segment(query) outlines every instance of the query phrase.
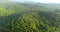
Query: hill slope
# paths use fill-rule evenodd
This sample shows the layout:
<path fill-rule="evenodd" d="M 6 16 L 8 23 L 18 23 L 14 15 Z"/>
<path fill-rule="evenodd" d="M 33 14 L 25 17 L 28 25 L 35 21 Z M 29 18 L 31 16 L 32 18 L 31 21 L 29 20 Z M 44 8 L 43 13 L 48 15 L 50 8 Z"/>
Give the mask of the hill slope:
<path fill-rule="evenodd" d="M 5 3 L 5 4 L 2 4 L 0 5 L 0 32 L 60 32 L 60 12 L 59 12 L 59 9 L 56 9 L 56 7 L 55 6 L 57 6 L 60 5 L 60 4 L 55 4 L 55 6 L 52 8 L 53 4 L 43 4 L 43 3 L 40 3 L 40 4 L 39 3 L 36 4 L 36 3 L 31 4 L 31 3 Z M 51 6 L 52 5 L 52 6 Z M 55 7 L 55 8 L 54 7 Z"/>

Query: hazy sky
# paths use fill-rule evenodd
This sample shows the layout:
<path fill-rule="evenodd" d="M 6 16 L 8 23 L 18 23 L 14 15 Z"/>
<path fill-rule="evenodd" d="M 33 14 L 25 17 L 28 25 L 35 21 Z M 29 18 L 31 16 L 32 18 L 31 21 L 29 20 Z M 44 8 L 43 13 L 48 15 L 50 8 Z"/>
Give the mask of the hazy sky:
<path fill-rule="evenodd" d="M 31 0 L 35 2 L 47 3 L 60 3 L 60 0 Z"/>
<path fill-rule="evenodd" d="M 8 0 L 11 1 L 15 1 L 19 2 L 30 1 L 35 2 L 46 3 L 60 3 L 60 0 Z M 2 0 L 4 1 L 6 0 Z"/>
<path fill-rule="evenodd" d="M 35 2 L 46 3 L 60 3 L 60 0 L 11 0 L 14 1 L 30 1 Z"/>

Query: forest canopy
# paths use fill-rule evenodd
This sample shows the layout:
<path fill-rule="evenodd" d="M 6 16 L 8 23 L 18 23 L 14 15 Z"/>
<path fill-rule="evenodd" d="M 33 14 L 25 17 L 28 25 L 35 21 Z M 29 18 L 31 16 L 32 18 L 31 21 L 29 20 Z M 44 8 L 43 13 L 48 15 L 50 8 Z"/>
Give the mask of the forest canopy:
<path fill-rule="evenodd" d="M 60 4 L 56 4 L 52 3 L 49 4 L 45 3 L 31 3 L 27 2 L 23 3 L 15 2 L 8 2 L 4 3 L 1 3 L 0 6 L 0 32 L 60 32 Z M 4 0 L 2 0 L 2 1 L 3 1 Z M 6 0 L 6 1 L 7 1 L 8 0 Z"/>

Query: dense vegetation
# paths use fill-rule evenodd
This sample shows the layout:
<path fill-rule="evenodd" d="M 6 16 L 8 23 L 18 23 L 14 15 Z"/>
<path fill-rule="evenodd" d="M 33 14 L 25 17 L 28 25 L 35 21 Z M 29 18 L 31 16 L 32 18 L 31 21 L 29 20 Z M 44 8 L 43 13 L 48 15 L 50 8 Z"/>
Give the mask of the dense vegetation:
<path fill-rule="evenodd" d="M 49 3 L 51 4 L 38 3 L 17 3 L 13 2 L 15 3 L 7 2 L 9 3 L 0 3 L 1 4 L 0 7 L 0 32 L 60 32 L 60 5 L 59 7 L 60 4 L 56 4 L 52 3 L 53 4 Z M 56 7 L 57 7 L 57 8 L 56 9 Z"/>

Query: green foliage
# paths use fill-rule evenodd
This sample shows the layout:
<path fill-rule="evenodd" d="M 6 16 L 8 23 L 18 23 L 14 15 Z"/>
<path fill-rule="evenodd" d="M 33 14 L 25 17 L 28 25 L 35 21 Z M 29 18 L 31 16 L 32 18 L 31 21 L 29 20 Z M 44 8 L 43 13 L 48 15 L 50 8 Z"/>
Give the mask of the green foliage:
<path fill-rule="evenodd" d="M 18 17 L 18 20 L 15 21 L 15 22 L 12 22 L 12 27 L 14 28 L 12 29 L 13 31 L 12 32 L 15 32 L 18 31 L 18 32 L 60 32 L 60 31 L 58 27 L 56 27 L 54 24 L 50 23 L 53 22 L 48 19 L 42 16 L 39 18 L 38 16 L 39 16 L 38 13 L 35 12 L 35 13 L 34 12 L 28 13 L 27 14 L 24 14 L 22 16 Z M 43 18 L 45 18 L 45 20 Z M 44 20 L 43 22 L 42 20 Z M 43 17 L 43 18 L 42 18 Z M 42 18 L 42 19 L 41 18 Z M 14 26 L 15 25 L 15 26 Z"/>
<path fill-rule="evenodd" d="M 31 3 L 11 3 L 10 1 L 9 3 L 1 3 L 1 5 L 0 5 L 0 32 L 60 32 L 60 12 L 59 9 L 56 9 L 56 7 L 55 6 L 58 6 L 58 4 L 56 5 L 55 4 L 43 4 L 43 3 L 41 3 L 40 4 L 38 3 L 36 4 L 36 3 L 31 4 Z M 53 5 L 55 5 L 54 7 Z M 52 6 L 51 6 L 52 5 Z M 59 7 L 58 8 L 59 8 Z"/>

